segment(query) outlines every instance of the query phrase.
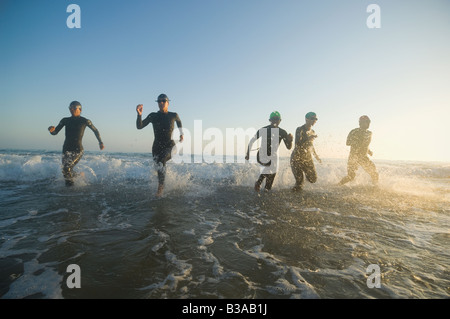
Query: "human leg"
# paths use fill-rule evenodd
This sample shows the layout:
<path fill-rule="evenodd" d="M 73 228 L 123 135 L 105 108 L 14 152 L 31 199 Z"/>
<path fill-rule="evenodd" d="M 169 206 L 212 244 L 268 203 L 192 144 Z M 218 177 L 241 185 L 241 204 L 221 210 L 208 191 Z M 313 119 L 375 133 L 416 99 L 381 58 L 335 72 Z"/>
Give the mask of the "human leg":
<path fill-rule="evenodd" d="M 260 190 L 261 185 L 263 181 L 266 177 L 266 174 L 260 174 L 259 178 L 258 179 L 255 183 L 255 186 L 254 187 L 256 192 L 259 192 Z"/>
<path fill-rule="evenodd" d="M 266 174 L 266 180 L 265 189 L 267 190 L 271 190 L 276 174 Z"/>
<path fill-rule="evenodd" d="M 377 173 L 375 164 L 366 156 L 366 157 L 361 160 L 360 163 L 363 168 L 371 177 L 373 184 L 378 184 L 379 174 Z"/>
<path fill-rule="evenodd" d="M 339 183 L 339 185 L 343 185 L 353 180 L 356 176 L 356 172 L 358 167 L 358 163 L 354 157 L 349 157 L 347 165 L 347 176 L 343 177 Z"/>
<path fill-rule="evenodd" d="M 63 156 L 62 157 L 62 165 L 63 167 L 62 172 L 65 179 L 66 186 L 73 186 L 74 184 L 73 177 L 74 179 L 74 173 L 73 169 L 75 165 L 79 162 L 83 155 L 83 154 L 82 150 L 81 152 L 64 152 Z"/>
<path fill-rule="evenodd" d="M 304 162 L 303 163 L 303 170 L 305 174 L 306 179 L 311 183 L 315 183 L 317 180 L 317 175 L 313 161 L 312 162 L 312 159 Z"/>
<path fill-rule="evenodd" d="M 153 158 L 155 162 L 156 168 L 157 166 L 158 183 L 158 187 L 157 196 L 161 196 L 164 188 L 166 173 L 166 162 L 171 159 L 171 148 L 166 148 L 157 153 L 154 153 Z"/>
<path fill-rule="evenodd" d="M 291 169 L 293 173 L 296 183 L 293 189 L 296 191 L 298 191 L 302 189 L 304 179 L 303 172 L 300 161 L 295 159 L 296 158 L 291 158 Z"/>

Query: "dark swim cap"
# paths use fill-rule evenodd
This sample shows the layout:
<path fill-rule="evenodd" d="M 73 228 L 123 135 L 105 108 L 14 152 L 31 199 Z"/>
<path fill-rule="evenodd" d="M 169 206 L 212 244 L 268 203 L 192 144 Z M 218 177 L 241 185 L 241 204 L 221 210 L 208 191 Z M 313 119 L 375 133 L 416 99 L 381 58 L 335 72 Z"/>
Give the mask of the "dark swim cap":
<path fill-rule="evenodd" d="M 316 113 L 312 112 L 308 112 L 305 116 L 306 119 L 313 119 L 317 120 L 317 118 Z"/>
<path fill-rule="evenodd" d="M 81 103 L 77 101 L 72 101 L 70 104 L 69 109 L 76 108 L 78 106 L 80 106 L 81 109 Z"/>
<path fill-rule="evenodd" d="M 160 94 L 157 99 L 156 102 L 161 101 L 170 101 L 167 95 L 165 94 Z"/>
<path fill-rule="evenodd" d="M 371 122 L 370 118 L 366 115 L 364 115 L 360 117 L 359 120 L 360 121 L 364 121 Z"/>

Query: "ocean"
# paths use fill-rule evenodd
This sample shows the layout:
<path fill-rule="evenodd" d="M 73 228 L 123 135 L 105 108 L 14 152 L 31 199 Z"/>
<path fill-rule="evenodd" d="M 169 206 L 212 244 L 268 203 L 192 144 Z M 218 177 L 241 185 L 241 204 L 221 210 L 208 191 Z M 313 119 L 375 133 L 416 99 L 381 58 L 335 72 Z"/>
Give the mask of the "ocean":
<path fill-rule="evenodd" d="M 74 187 L 66 187 L 61 173 L 61 152 L 0 150 L 0 299 L 34 298 L 39 299 L 111 298 L 126 299 L 359 299 L 384 298 L 445 299 L 450 297 L 450 163 L 393 161 L 374 161 L 380 174 L 379 187 L 372 186 L 368 175 L 360 168 L 356 180 L 344 186 L 336 185 L 346 173 L 346 159 L 324 159 L 322 164 L 316 163 L 318 182 L 313 184 L 306 183 L 302 193 L 291 192 L 294 182 L 288 158 L 282 158 L 272 191 L 257 194 L 253 187 L 260 171 L 257 163 L 168 163 L 165 194 L 162 198 L 156 198 L 157 177 L 150 154 L 86 152 L 76 169 L 85 174 L 77 179 Z"/>

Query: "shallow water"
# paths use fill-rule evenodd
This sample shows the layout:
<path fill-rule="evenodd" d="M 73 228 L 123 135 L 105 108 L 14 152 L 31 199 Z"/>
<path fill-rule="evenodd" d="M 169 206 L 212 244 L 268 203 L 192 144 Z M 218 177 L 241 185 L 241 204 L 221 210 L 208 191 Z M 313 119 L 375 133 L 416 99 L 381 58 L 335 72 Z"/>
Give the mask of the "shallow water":
<path fill-rule="evenodd" d="M 0 297 L 5 298 L 268 298 L 448 298 L 450 294 L 450 250 L 450 212 L 449 205 L 450 165 L 441 163 L 375 162 L 380 173 L 380 186 L 374 188 L 363 171 L 358 171 L 358 180 L 343 187 L 335 186 L 345 172 L 345 160 L 327 160 L 317 166 L 319 181 L 314 185 L 306 184 L 303 193 L 294 193 L 290 190 L 294 182 L 287 159 L 283 160 L 272 191 L 258 195 L 252 187 L 259 173 L 257 164 L 184 164 L 168 163 L 167 189 L 163 198 L 155 199 L 157 178 L 147 154 L 86 154 L 77 167 L 86 175 L 78 180 L 74 188 L 66 188 L 60 172 L 60 153 L 2 151 L 0 158 Z M 81 288 L 68 289 L 69 264 L 77 264 L 81 270 Z M 372 264 L 381 267 L 380 288 L 369 288 L 367 283 L 370 273 L 366 269 Z"/>

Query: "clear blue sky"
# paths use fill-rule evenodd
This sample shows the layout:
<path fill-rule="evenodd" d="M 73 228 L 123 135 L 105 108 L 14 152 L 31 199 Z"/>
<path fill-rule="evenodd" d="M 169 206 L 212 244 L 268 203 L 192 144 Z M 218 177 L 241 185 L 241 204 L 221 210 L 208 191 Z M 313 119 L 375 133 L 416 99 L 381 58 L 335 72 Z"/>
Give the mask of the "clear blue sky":
<path fill-rule="evenodd" d="M 375 159 L 450 161 L 450 0 L 419 1 L 335 0 L 320 1 L 280 0 L 103 1 L 47 1 L 1 0 L 0 5 L 0 148 L 61 150 L 64 137 L 63 131 L 56 137 L 49 134 L 46 127 L 58 124 L 61 118 L 69 116 L 68 105 L 74 99 L 83 104 L 83 116 L 90 119 L 99 130 L 106 146 L 105 151 L 150 152 L 153 136 L 151 126 L 139 131 L 135 128 L 136 104 L 144 103 L 144 115 L 157 110 L 156 97 L 165 92 L 171 100 L 169 110 L 179 114 L 186 129 L 193 132 L 195 120 L 203 120 L 203 129 L 217 128 L 225 132 L 226 128 L 259 128 L 268 124 L 268 116 L 275 109 L 282 114 L 281 127 L 292 133 L 304 122 L 304 115 L 309 111 L 315 111 L 320 119 L 314 128 L 319 137 L 315 147 L 322 157 L 347 157 L 348 150 L 344 143 L 348 132 L 357 126 L 359 116 L 366 114 L 372 119 L 371 129 L 374 134 L 371 147 Z M 69 29 L 66 24 L 67 6 L 73 2 L 81 7 L 81 29 Z M 373 2 L 381 7 L 381 29 L 368 29 L 366 7 Z M 84 137 L 85 150 L 99 150 L 94 136 L 88 129 Z"/>

